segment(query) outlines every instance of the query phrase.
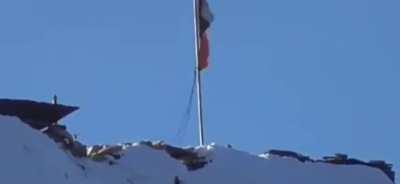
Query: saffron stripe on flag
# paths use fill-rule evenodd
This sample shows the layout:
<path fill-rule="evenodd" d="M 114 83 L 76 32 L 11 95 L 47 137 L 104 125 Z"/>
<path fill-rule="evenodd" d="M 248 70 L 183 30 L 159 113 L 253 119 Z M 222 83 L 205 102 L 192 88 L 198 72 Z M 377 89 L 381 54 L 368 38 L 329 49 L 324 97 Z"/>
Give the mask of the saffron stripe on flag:
<path fill-rule="evenodd" d="M 208 59 L 210 54 L 209 43 L 207 32 L 204 32 L 201 37 L 200 43 L 199 60 L 199 70 L 202 70 L 208 67 L 209 64 Z"/>

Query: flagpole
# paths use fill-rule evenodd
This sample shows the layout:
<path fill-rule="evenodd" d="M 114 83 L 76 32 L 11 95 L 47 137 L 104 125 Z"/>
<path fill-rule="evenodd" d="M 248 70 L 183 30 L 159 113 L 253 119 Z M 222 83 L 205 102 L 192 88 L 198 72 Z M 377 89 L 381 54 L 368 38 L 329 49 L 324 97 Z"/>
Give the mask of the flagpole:
<path fill-rule="evenodd" d="M 200 45 L 199 40 L 200 35 L 199 34 L 199 15 L 200 11 L 199 4 L 199 0 L 193 0 L 193 5 L 194 25 L 195 51 L 196 67 L 195 65 L 196 79 L 196 83 L 197 103 L 197 114 L 198 122 L 199 138 L 199 142 L 201 146 L 205 145 L 204 132 L 204 123 L 203 112 L 202 95 L 201 74 L 201 72 L 199 66 L 199 49 Z"/>

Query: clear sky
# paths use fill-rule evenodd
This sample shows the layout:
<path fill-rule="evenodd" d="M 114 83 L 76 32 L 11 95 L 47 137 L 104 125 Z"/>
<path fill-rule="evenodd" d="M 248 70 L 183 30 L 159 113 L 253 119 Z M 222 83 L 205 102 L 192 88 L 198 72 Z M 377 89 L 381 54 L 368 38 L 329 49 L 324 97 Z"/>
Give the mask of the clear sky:
<path fill-rule="evenodd" d="M 310 0 L 241 0 L 219 1 L 209 0 L 216 18 L 210 30 L 212 56 L 210 67 L 204 73 L 204 94 L 206 117 L 206 140 L 224 145 L 229 143 L 237 148 L 255 153 L 260 153 L 272 148 L 295 150 L 314 157 L 319 157 L 339 152 L 363 159 L 383 159 L 399 165 L 400 113 L 400 23 L 400 0 L 336 0 L 332 1 Z M 180 145 L 197 145 L 197 130 L 194 115 L 182 135 L 176 137 L 179 127 L 185 127 L 181 120 L 186 108 L 192 83 L 194 63 L 192 2 L 188 0 L 163 1 L 93 0 L 0 0 L 0 69 L 1 97 L 31 99 L 50 102 L 52 94 L 58 94 L 61 103 L 81 106 L 81 110 L 64 120 L 70 130 L 79 135 L 80 139 L 89 144 L 137 141 L 144 139 L 161 140 Z"/>

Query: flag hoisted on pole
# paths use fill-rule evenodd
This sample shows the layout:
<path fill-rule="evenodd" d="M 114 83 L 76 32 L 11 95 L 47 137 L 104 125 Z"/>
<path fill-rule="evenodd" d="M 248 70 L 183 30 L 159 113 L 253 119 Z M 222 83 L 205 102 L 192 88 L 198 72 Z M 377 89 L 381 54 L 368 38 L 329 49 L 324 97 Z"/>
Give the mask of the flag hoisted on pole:
<path fill-rule="evenodd" d="M 208 62 L 209 52 L 209 42 L 207 32 L 207 30 L 210 26 L 213 19 L 213 15 L 210 10 L 209 6 L 206 0 L 193 0 L 194 27 L 195 39 L 195 46 L 196 66 L 195 70 L 196 74 L 196 80 L 197 104 L 199 131 L 199 137 L 200 145 L 205 145 L 204 134 L 204 128 L 203 107 L 202 103 L 201 72 L 202 70 L 208 67 L 209 61 Z"/>
<path fill-rule="evenodd" d="M 199 28 L 200 43 L 199 52 L 199 69 L 201 70 L 206 69 L 209 63 L 208 59 L 209 55 L 209 43 L 207 30 L 210 26 L 213 21 L 214 18 L 212 13 L 206 0 L 199 0 L 199 13 L 198 17 L 199 24 L 198 22 Z"/>

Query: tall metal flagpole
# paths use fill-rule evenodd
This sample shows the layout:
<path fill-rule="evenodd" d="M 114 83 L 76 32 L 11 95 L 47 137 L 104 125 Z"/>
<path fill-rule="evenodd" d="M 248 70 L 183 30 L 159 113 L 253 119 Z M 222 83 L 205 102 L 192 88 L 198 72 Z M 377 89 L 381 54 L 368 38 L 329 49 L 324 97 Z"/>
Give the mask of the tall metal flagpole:
<path fill-rule="evenodd" d="M 205 145 L 204 132 L 204 127 L 203 108 L 202 99 L 201 76 L 201 72 L 199 66 L 199 50 L 200 46 L 199 39 L 200 35 L 199 34 L 199 12 L 200 14 L 199 0 L 193 0 L 193 11 L 194 19 L 195 47 L 196 66 L 195 67 L 196 77 L 196 81 L 197 105 L 197 109 L 199 136 L 199 141 L 201 146 Z"/>

